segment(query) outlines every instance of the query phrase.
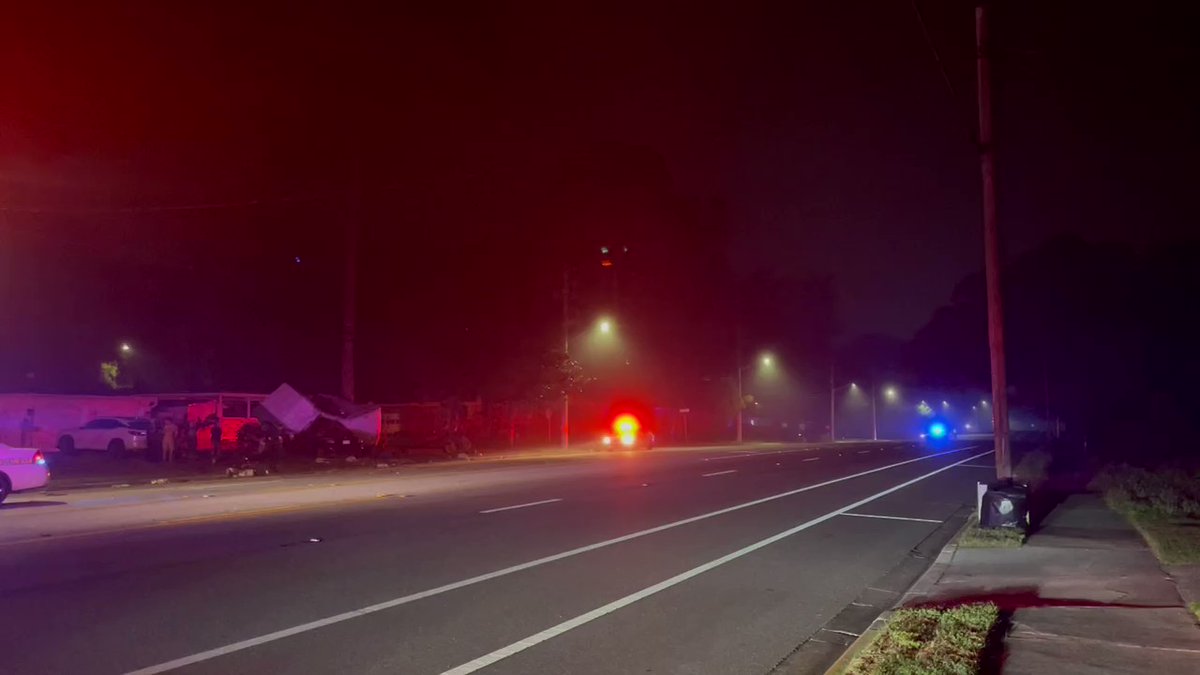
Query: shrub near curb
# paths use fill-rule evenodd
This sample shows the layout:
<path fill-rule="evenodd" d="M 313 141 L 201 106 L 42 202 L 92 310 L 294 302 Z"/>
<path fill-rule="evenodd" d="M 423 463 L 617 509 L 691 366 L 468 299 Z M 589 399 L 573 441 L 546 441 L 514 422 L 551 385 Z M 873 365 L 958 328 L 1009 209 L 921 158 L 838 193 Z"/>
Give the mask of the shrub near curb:
<path fill-rule="evenodd" d="M 999 617 L 998 607 L 992 603 L 977 603 L 948 608 L 916 608 L 896 610 L 879 636 L 851 662 L 845 673 L 856 675 L 871 675 L 883 673 L 899 673 L 927 675 L 970 675 L 979 672 L 988 636 Z"/>

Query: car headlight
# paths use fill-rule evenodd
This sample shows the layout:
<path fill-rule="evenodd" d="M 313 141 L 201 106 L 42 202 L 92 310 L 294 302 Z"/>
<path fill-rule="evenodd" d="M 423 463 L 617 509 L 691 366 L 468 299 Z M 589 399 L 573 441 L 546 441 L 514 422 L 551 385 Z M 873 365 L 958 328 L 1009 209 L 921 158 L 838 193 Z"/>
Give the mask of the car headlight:
<path fill-rule="evenodd" d="M 607 446 L 612 444 L 612 439 L 611 437 L 606 435 L 602 437 L 602 444 Z"/>

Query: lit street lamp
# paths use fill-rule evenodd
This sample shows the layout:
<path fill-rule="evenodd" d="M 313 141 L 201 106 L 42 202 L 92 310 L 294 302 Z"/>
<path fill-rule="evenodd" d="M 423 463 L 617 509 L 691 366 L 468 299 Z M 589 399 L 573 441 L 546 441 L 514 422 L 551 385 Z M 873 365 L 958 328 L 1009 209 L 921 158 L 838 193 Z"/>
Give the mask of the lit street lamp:
<path fill-rule="evenodd" d="M 745 370 L 757 364 L 761 369 L 770 369 L 774 367 L 774 358 L 769 354 L 762 354 L 756 362 L 744 365 L 740 365 L 740 356 L 736 374 L 737 390 L 736 443 L 743 443 L 743 412 L 745 400 L 743 386 L 743 374 Z"/>
<path fill-rule="evenodd" d="M 834 372 L 831 366 L 830 389 L 830 420 L 831 442 L 836 442 L 836 393 L 842 389 L 857 390 L 858 388 L 856 383 L 852 382 L 846 385 L 836 386 L 834 378 Z"/>
<path fill-rule="evenodd" d="M 120 344 L 120 352 L 127 354 L 132 352 L 132 346 L 128 342 L 124 342 Z"/>
<path fill-rule="evenodd" d="M 563 395 L 562 430 L 562 447 L 565 449 L 569 447 L 569 423 L 570 401 L 569 391 L 564 391 Z M 568 307 L 564 301 L 563 338 L 563 353 L 569 360 L 571 339 L 568 316 Z M 605 317 L 598 320 L 595 324 L 595 332 L 607 337 L 612 335 L 615 329 L 612 319 Z M 569 288 L 565 280 L 564 285 L 564 298 Z"/>

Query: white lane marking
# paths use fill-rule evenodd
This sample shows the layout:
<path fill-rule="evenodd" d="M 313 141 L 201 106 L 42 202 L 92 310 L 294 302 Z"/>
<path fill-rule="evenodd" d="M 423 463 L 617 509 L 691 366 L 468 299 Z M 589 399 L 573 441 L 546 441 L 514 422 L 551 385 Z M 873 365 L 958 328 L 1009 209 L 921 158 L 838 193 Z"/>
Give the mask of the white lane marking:
<path fill-rule="evenodd" d="M 892 516 L 875 514 L 849 513 L 844 513 L 840 515 L 856 517 L 879 519 L 917 522 L 928 523 L 935 523 L 939 524 L 944 522 L 940 520 L 909 517 Z"/>
<path fill-rule="evenodd" d="M 468 675 L 493 664 L 641 600 L 669 588 L 756 551 L 823 522 L 954 467 L 952 464 L 904 482 L 868 497 L 813 519 L 653 585 L 506 646 L 442 673 L 442 675 Z M 989 453 L 984 453 L 964 461 L 974 460 Z"/>
<path fill-rule="evenodd" d="M 729 474 L 735 473 L 739 470 L 734 469 L 732 470 L 728 470 L 702 474 L 702 477 L 711 477 Z"/>
<path fill-rule="evenodd" d="M 128 672 L 126 675 L 152 675 L 165 672 L 321 628 L 403 605 L 585 553 L 784 498 L 905 465 L 967 450 L 975 446 L 969 446 L 906 460 L 753 500 L 707 513 L 686 518 L 558 553 L 397 598 L 309 622 Z"/>
<path fill-rule="evenodd" d="M 991 465 L 963 464 L 961 468 L 976 468 L 991 469 L 995 469 L 995 466 Z"/>
<path fill-rule="evenodd" d="M 545 500 L 502 507 L 478 511 L 481 514 L 487 514 L 535 506 L 563 501 L 562 498 L 555 498 Z"/>
<path fill-rule="evenodd" d="M 818 461 L 822 458 L 818 457 L 815 457 L 811 458 L 807 458 L 802 460 L 802 462 L 807 462 Z"/>
<path fill-rule="evenodd" d="M 861 450 L 856 454 L 867 454 L 872 451 L 868 450 Z"/>
<path fill-rule="evenodd" d="M 770 451 L 765 452 L 761 451 L 746 451 L 731 455 L 726 455 L 706 458 L 702 461 L 716 461 L 775 455 L 782 454 L 790 454 L 802 452 L 811 452 L 814 450 L 807 448 L 800 448 L 796 449 L 789 449 Z"/>

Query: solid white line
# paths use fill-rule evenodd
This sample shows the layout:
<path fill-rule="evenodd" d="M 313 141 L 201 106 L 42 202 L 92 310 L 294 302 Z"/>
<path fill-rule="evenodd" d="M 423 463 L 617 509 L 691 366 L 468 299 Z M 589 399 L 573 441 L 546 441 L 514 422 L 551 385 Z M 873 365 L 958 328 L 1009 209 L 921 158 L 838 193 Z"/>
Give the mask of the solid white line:
<path fill-rule="evenodd" d="M 735 473 L 739 470 L 734 469 L 732 470 L 728 470 L 715 472 L 704 474 L 702 474 L 702 477 L 710 477 L 729 474 Z"/>
<path fill-rule="evenodd" d="M 873 514 L 851 513 L 844 513 L 840 515 L 847 516 L 891 520 L 918 522 L 929 523 L 941 523 L 944 522 L 940 520 L 908 517 L 903 517 Z"/>
<path fill-rule="evenodd" d="M 546 504 L 563 501 L 561 498 L 553 498 L 555 499 L 550 499 L 527 503 L 478 511 L 481 514 L 487 514 L 511 510 Z"/>
<path fill-rule="evenodd" d="M 954 467 L 952 464 L 917 477 L 774 535 L 624 597 L 482 656 L 462 665 L 443 672 L 442 675 L 468 675 L 495 663 L 662 591 L 821 523 L 863 505 Z M 984 453 L 963 461 L 975 460 L 989 453 Z"/>
<path fill-rule="evenodd" d="M 974 446 L 969 446 L 906 460 L 757 499 L 703 514 L 686 518 L 558 553 L 397 598 L 309 622 L 132 671 L 125 675 L 152 675 L 165 672 L 321 628 L 417 601 L 585 553 L 784 498 L 905 465 L 967 450 Z M 970 461 L 989 453 L 985 453 L 962 461 Z"/>
<path fill-rule="evenodd" d="M 811 458 L 807 458 L 802 460 L 802 462 L 805 462 L 818 461 L 822 458 L 818 457 L 815 457 Z"/>

